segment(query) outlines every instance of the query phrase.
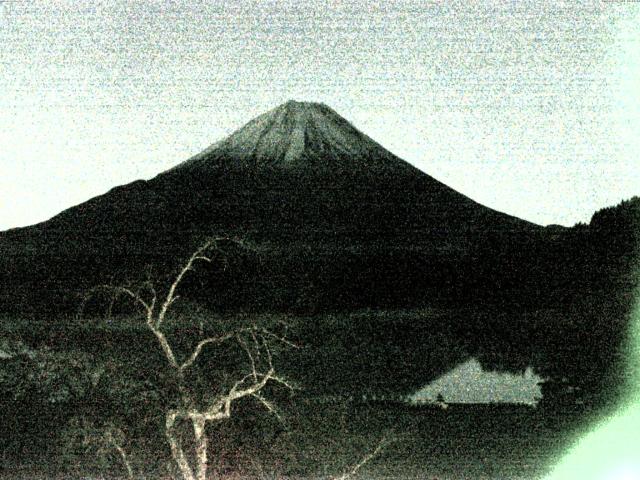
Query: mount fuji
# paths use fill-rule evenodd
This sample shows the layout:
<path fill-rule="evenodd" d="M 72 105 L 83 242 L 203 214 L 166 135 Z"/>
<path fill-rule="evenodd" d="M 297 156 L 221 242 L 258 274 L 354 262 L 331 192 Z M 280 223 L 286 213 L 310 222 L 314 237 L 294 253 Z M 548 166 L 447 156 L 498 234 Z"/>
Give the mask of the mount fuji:
<path fill-rule="evenodd" d="M 428 299 L 457 301 L 481 283 L 492 284 L 486 277 L 510 251 L 540 235 L 544 228 L 479 205 L 389 152 L 324 104 L 290 101 L 254 119 L 233 134 L 149 181 L 135 181 L 65 211 L 41 224 L 0 233 L 0 248 L 12 287 L 7 304 L 14 304 L 15 291 L 44 285 L 55 306 L 76 302 L 76 294 L 89 286 L 113 278 L 135 277 L 150 264 L 162 271 L 184 256 L 204 236 L 223 234 L 244 239 L 256 248 L 232 276 L 210 299 L 219 308 L 316 309 L 339 305 L 346 308 L 423 303 Z"/>

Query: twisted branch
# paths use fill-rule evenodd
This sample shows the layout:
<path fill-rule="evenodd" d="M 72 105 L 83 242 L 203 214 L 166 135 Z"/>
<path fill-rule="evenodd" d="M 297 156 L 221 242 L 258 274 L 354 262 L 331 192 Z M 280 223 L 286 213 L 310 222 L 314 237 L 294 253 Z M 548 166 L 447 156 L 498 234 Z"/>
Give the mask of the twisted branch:
<path fill-rule="evenodd" d="M 330 480 L 347 480 L 356 475 L 359 470 L 374 458 L 379 455 L 386 445 L 387 441 L 387 437 L 383 436 L 380 440 L 375 449 L 368 454 L 363 457 L 357 464 L 348 471 L 339 476 L 335 477 L 331 477 Z"/>

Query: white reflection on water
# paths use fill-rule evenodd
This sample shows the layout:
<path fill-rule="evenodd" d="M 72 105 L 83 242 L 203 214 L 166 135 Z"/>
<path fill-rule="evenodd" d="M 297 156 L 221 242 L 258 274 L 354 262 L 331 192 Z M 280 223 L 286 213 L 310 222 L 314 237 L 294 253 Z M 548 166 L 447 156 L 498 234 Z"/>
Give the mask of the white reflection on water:
<path fill-rule="evenodd" d="M 514 403 L 535 405 L 542 397 L 540 384 L 544 381 L 529 366 L 523 374 L 517 374 L 484 370 L 477 359 L 472 358 L 424 387 L 409 397 L 410 401 L 419 403 L 424 402 L 435 401 L 440 394 L 445 402 L 452 403 Z"/>

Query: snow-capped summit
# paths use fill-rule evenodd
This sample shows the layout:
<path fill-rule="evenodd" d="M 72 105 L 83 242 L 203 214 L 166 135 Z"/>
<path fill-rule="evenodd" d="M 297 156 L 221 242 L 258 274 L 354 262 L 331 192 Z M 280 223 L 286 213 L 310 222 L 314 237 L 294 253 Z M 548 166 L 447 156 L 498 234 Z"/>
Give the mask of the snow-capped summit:
<path fill-rule="evenodd" d="M 344 169 L 400 167 L 406 163 L 358 130 L 350 123 L 325 104 L 309 102 L 289 101 L 257 117 L 226 138 L 212 145 L 199 154 L 181 164 L 178 168 L 186 168 L 211 167 L 223 165 L 232 166 L 277 166 L 277 167 L 326 169 L 339 168 Z"/>

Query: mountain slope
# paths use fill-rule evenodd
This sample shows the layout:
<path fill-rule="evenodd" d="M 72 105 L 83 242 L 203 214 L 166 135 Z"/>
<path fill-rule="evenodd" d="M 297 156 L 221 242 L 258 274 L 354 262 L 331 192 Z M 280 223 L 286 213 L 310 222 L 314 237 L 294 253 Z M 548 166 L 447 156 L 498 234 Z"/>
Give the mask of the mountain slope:
<path fill-rule="evenodd" d="M 212 304 L 220 308 L 286 309 L 294 307 L 325 308 L 329 302 L 333 307 L 359 308 L 368 306 L 422 304 L 429 298 L 457 301 L 484 280 L 484 272 L 497 269 L 487 266 L 486 247 L 504 253 L 542 233 L 542 228 L 481 206 L 401 160 L 362 133 L 329 108 L 321 104 L 289 102 L 253 120 L 232 135 L 156 178 L 123 186 L 63 212 L 43 224 L 4 233 L 1 238 L 13 284 L 28 290 L 46 285 L 47 295 L 64 296 L 53 303 L 76 302 L 79 291 L 110 278 L 136 278 L 149 263 L 166 272 L 204 236 L 224 234 L 242 238 L 256 247 L 244 257 L 233 278 L 226 278 L 233 291 L 218 283 Z"/>
<path fill-rule="evenodd" d="M 324 105 L 289 102 L 251 121 L 234 134 L 154 179 L 121 186 L 66 211 L 39 225 L 0 233 L 0 311 L 54 318 L 56 313 L 76 312 L 85 291 L 98 283 L 139 283 L 150 271 L 157 285 L 208 235 L 225 235 L 242 239 L 250 248 L 239 248 L 231 242 L 222 246 L 228 267 L 222 270 L 220 262 L 203 266 L 182 285 L 181 295 L 218 312 L 290 312 L 325 315 L 329 312 L 344 312 L 349 319 L 349 311 L 373 308 L 410 308 L 424 305 L 469 303 L 478 298 L 495 302 L 495 292 L 509 292 L 500 263 L 510 250 L 543 230 L 537 226 L 483 207 L 391 154 Z M 455 319 L 438 318 L 437 324 L 417 322 L 411 315 L 390 323 L 383 314 L 369 325 L 329 326 L 322 322 L 302 326 L 300 333 L 308 347 L 302 357 L 287 363 L 312 373 L 324 389 L 340 390 L 372 381 L 376 389 L 418 388 L 435 372 L 440 373 L 466 354 L 455 338 L 465 327 Z M 322 365 L 341 365 L 342 377 L 332 378 Z M 338 344 L 337 337 L 359 339 Z M 488 246 L 497 247 L 499 254 L 489 253 Z M 432 331 L 433 339 L 423 337 Z M 493 286 L 500 279 L 501 289 Z"/>

